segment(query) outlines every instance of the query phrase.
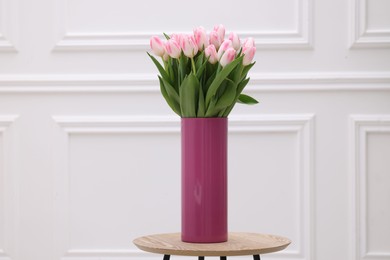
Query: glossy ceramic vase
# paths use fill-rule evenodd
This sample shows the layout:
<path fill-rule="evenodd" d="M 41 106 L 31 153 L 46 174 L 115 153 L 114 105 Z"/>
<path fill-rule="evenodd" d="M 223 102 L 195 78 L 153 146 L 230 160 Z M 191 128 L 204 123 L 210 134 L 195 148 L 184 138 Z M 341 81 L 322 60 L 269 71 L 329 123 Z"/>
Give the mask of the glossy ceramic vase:
<path fill-rule="evenodd" d="M 182 118 L 181 125 L 182 165 L 182 241 L 194 243 L 213 243 L 224 242 L 228 240 L 227 219 L 227 134 L 228 122 L 227 118 Z"/>

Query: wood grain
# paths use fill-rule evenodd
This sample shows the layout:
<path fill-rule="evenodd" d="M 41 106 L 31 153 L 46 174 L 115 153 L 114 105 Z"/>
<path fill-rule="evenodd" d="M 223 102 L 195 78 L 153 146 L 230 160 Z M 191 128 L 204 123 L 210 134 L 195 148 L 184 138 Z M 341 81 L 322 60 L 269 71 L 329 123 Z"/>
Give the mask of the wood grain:
<path fill-rule="evenodd" d="M 292 242 L 288 239 L 280 236 L 266 234 L 248 233 L 229 233 L 228 240 L 227 242 L 219 243 L 190 243 L 182 242 L 181 239 L 180 233 L 168 233 L 166 234 L 156 234 L 137 238 L 133 242 L 138 248 L 144 251 L 161 254 L 170 255 L 197 256 L 229 256 L 252 255 L 269 253 L 279 251 L 284 249 Z"/>

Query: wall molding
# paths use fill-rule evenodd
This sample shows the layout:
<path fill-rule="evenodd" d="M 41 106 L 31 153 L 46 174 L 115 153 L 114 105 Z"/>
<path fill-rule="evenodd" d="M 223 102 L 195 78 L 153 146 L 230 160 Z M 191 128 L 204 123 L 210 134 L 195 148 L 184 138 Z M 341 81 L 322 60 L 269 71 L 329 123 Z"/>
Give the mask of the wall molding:
<path fill-rule="evenodd" d="M 10 43 L 10 41 L 8 41 L 4 35 L 0 34 L 0 51 L 3 52 L 15 52 L 16 50 L 15 46 Z"/>
<path fill-rule="evenodd" d="M 351 198 L 349 219 L 351 219 L 350 234 L 351 247 L 350 258 L 352 260 L 371 260 L 390 259 L 390 252 L 369 252 L 367 247 L 368 243 L 367 232 L 367 172 L 366 168 L 367 162 L 367 135 L 370 133 L 381 133 L 385 132 L 390 134 L 390 115 L 352 115 L 350 118 L 350 183 Z"/>
<path fill-rule="evenodd" d="M 132 257 L 136 257 L 149 258 L 154 257 L 147 253 L 138 249 L 130 249 L 128 250 L 68 250 L 61 259 L 65 260 L 70 259 L 98 259 L 107 260 L 115 258 Z"/>
<path fill-rule="evenodd" d="M 69 182 L 70 171 L 69 166 L 69 141 L 72 135 L 105 134 L 121 134 L 125 133 L 132 134 L 180 134 L 180 118 L 169 116 L 53 116 L 53 120 L 61 129 L 55 139 L 60 141 L 54 154 L 59 157 L 54 163 L 57 167 L 57 188 L 59 194 L 57 204 L 58 227 L 63 227 L 58 232 L 63 237 L 59 239 L 59 250 L 63 252 L 62 259 L 70 259 L 75 257 L 79 259 L 93 259 L 103 257 L 148 257 L 149 255 L 137 250 L 116 250 L 104 249 L 100 250 L 86 249 L 70 249 L 71 234 L 69 234 L 70 191 Z M 257 133 L 261 134 L 268 133 L 296 133 L 298 148 L 298 173 L 301 180 L 299 184 L 300 211 L 299 228 L 300 246 L 298 250 L 286 250 L 275 255 L 277 259 L 296 259 L 307 260 L 312 259 L 314 240 L 313 193 L 312 177 L 313 173 L 313 160 L 312 156 L 313 146 L 313 136 L 314 114 L 294 114 L 292 115 L 247 115 L 233 116 L 229 118 L 229 130 L 230 134 Z"/>
<path fill-rule="evenodd" d="M 367 10 L 368 0 L 350 0 L 350 48 L 390 48 L 390 28 L 383 30 L 371 30 L 367 28 Z"/>
<path fill-rule="evenodd" d="M 162 32 L 156 32 L 136 33 L 132 32 L 112 33 L 77 33 L 69 31 L 67 27 L 69 16 L 69 8 L 67 4 L 67 0 L 59 0 L 59 9 L 58 24 L 61 36 L 61 40 L 54 46 L 54 51 L 88 51 L 111 50 L 140 50 L 145 51 L 149 49 L 149 39 L 154 35 L 162 35 Z M 289 49 L 293 48 L 304 49 L 311 49 L 312 45 L 312 0 L 296 0 L 297 4 L 296 12 L 297 22 L 296 20 L 297 27 L 295 30 L 289 31 L 271 30 L 267 31 L 237 31 L 241 38 L 252 37 L 255 39 L 257 48 L 262 49 Z M 191 32 L 182 32 L 186 34 Z"/>
<path fill-rule="evenodd" d="M 10 74 L 8 75 L 0 75 L 0 93 L 33 93 L 37 92 L 48 93 L 82 93 L 86 92 L 97 93 L 103 92 L 112 93 L 159 93 L 158 81 L 156 74 L 84 74 L 80 75 L 74 74 L 22 74 L 14 75 Z M 309 73 L 254 73 L 250 74 L 251 80 L 249 86 L 246 90 L 250 92 L 319 91 L 359 91 L 390 90 L 390 72 L 345 72 L 341 73 L 325 72 Z"/>
<path fill-rule="evenodd" d="M 9 256 L 3 251 L 5 250 L 0 249 L 0 260 L 11 260 L 11 258 L 9 258 Z"/>
<path fill-rule="evenodd" d="M 11 260 L 7 250 L 10 249 L 14 249 L 15 237 L 15 228 L 16 210 L 14 205 L 17 201 L 9 201 L 14 199 L 15 186 L 16 182 L 13 175 L 9 174 L 12 150 L 12 143 L 14 138 L 9 131 L 9 128 L 19 116 L 13 115 L 0 115 L 0 136 L 3 141 L 3 147 L 0 147 L 1 150 L 0 155 L 3 158 L 0 158 L 1 163 L 0 166 L 0 199 L 3 203 L 3 208 L 0 206 L 0 213 L 5 223 L 0 223 L 0 232 L 0 241 L 0 260 Z"/>
<path fill-rule="evenodd" d="M 18 25 L 16 17 L 16 13 L 17 7 L 16 9 L 17 0 L 13 1 L 14 0 L 0 0 L 0 12 L 1 10 L 0 17 L 0 52 L 16 52 L 17 50 L 16 46 L 12 43 L 10 39 L 16 40 L 16 33 L 17 29 L 16 29 Z"/>

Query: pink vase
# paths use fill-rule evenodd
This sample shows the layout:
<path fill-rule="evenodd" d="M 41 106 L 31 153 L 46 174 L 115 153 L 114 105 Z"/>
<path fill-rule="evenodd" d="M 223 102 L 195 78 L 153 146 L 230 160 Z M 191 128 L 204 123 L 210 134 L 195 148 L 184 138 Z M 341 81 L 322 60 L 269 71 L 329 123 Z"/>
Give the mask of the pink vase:
<path fill-rule="evenodd" d="M 181 237 L 183 242 L 202 243 L 211 243 L 224 242 L 228 240 L 227 221 L 227 132 L 228 122 L 227 118 L 182 118 L 181 124 L 182 156 L 182 230 Z"/>

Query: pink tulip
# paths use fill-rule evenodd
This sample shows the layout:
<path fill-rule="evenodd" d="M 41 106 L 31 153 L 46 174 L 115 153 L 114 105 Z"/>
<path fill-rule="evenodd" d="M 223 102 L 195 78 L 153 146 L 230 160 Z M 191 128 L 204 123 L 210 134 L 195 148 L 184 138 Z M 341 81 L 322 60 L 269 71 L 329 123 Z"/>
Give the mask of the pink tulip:
<path fill-rule="evenodd" d="M 184 34 L 172 34 L 170 38 L 171 39 L 175 40 L 179 45 L 180 47 L 184 36 Z"/>
<path fill-rule="evenodd" d="M 150 46 L 154 54 L 161 57 L 164 55 L 165 51 L 164 42 L 157 36 L 152 36 L 150 40 Z"/>
<path fill-rule="evenodd" d="M 217 63 L 218 59 L 218 58 L 215 46 L 213 45 L 209 45 L 205 50 L 205 55 L 207 59 L 208 57 L 208 61 L 212 64 L 213 64 Z"/>
<path fill-rule="evenodd" d="M 229 48 L 233 48 L 233 45 L 231 40 L 225 40 L 221 45 L 218 51 L 218 59 L 220 59 L 225 51 L 229 49 Z"/>
<path fill-rule="evenodd" d="M 165 49 L 169 56 L 173 58 L 179 58 L 181 54 L 181 49 L 179 44 L 176 40 L 171 38 L 171 39 L 167 41 L 165 45 Z"/>
<path fill-rule="evenodd" d="M 236 52 L 237 51 L 232 48 L 229 48 L 229 49 L 225 51 L 221 58 L 219 62 L 220 62 L 221 66 L 224 67 L 228 64 L 232 62 L 235 58 Z"/>
<path fill-rule="evenodd" d="M 209 35 L 209 43 L 215 46 L 215 47 L 217 50 L 220 46 L 222 42 L 220 40 L 217 32 L 215 31 L 211 31 Z"/>
<path fill-rule="evenodd" d="M 242 45 L 243 49 L 246 48 L 251 47 L 255 47 L 255 43 L 253 38 L 252 37 L 248 37 L 250 38 L 245 39 Z"/>
<path fill-rule="evenodd" d="M 201 51 L 202 50 L 208 46 L 207 36 L 206 31 L 203 27 L 199 27 L 195 29 L 194 30 L 194 37 L 199 50 Z"/>
<path fill-rule="evenodd" d="M 243 65 L 246 66 L 252 63 L 252 61 L 254 57 L 256 51 L 256 47 L 252 46 L 254 47 L 247 47 L 243 48 L 242 55 L 244 55 L 243 61 Z"/>
<path fill-rule="evenodd" d="M 222 43 L 224 41 L 225 33 L 225 27 L 221 24 L 219 25 L 215 25 L 214 27 L 214 31 L 217 32 L 219 39 L 220 42 Z"/>
<path fill-rule="evenodd" d="M 231 40 L 233 45 L 233 47 L 237 52 L 240 49 L 241 45 L 239 36 L 236 33 L 232 32 L 229 35 L 229 40 Z"/>
<path fill-rule="evenodd" d="M 184 55 L 190 58 L 192 58 L 196 55 L 198 51 L 198 47 L 193 36 L 191 35 L 185 35 L 182 40 L 181 47 L 184 53 Z"/>

